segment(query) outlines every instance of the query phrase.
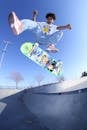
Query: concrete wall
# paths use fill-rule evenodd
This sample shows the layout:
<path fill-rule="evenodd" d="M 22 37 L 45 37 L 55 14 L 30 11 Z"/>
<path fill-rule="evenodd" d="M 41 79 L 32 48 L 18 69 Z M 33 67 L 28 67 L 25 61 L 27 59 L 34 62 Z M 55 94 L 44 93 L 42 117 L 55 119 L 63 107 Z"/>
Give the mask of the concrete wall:
<path fill-rule="evenodd" d="M 41 125 L 45 125 L 46 126 L 52 130 L 87 130 L 87 92 L 79 93 L 70 94 L 60 95 L 51 95 L 35 94 L 29 93 L 29 91 L 25 94 L 24 99 L 25 105 L 26 105 L 28 109 L 32 112 L 39 118 Z"/>

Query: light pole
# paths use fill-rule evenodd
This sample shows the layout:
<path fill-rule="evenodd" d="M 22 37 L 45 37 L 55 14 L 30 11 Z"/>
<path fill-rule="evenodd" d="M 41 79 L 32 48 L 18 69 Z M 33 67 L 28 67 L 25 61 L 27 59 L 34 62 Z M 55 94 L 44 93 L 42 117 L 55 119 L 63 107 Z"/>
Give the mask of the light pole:
<path fill-rule="evenodd" d="M 8 45 L 12 43 L 9 41 L 7 41 L 3 40 L 3 41 L 5 44 L 4 48 L 3 48 L 0 60 L 0 70 L 3 62 L 3 61 L 7 48 Z"/>

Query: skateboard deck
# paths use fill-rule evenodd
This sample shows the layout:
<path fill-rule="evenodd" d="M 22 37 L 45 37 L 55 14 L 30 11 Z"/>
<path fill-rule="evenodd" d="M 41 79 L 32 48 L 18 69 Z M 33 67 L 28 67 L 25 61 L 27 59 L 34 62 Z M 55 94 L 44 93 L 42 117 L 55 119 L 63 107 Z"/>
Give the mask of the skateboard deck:
<path fill-rule="evenodd" d="M 56 61 L 58 60 L 56 60 L 45 51 L 44 50 L 40 48 L 38 43 L 26 42 L 22 44 L 20 48 L 21 51 L 23 55 L 27 56 L 29 59 L 33 61 L 40 66 L 45 69 L 48 70 L 48 71 L 56 76 L 60 76 L 62 74 L 63 68 L 63 64 L 61 60 Z"/>

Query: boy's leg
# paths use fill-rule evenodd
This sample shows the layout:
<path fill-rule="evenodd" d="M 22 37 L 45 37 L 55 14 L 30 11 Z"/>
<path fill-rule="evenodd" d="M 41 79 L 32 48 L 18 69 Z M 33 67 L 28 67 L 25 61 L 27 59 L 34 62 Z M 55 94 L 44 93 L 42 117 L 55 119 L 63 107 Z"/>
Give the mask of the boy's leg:
<path fill-rule="evenodd" d="M 12 30 L 15 35 L 19 35 L 21 33 L 22 27 L 23 26 L 21 22 L 17 16 L 16 16 L 15 12 L 11 12 L 8 17 L 9 24 Z"/>
<path fill-rule="evenodd" d="M 62 37 L 63 36 L 63 32 L 62 31 L 58 31 L 56 32 L 49 37 L 49 39 L 48 39 L 50 44 L 48 46 L 46 50 L 49 52 L 58 52 L 59 50 L 55 47 L 57 42 L 59 42 L 59 41 Z"/>
<path fill-rule="evenodd" d="M 24 31 L 28 29 L 31 30 L 37 27 L 37 23 L 34 21 L 28 19 L 20 20 L 19 19 L 16 15 L 15 12 L 11 12 L 9 15 L 8 19 L 9 23 L 10 26 L 12 30 L 15 35 L 18 35 Z"/>

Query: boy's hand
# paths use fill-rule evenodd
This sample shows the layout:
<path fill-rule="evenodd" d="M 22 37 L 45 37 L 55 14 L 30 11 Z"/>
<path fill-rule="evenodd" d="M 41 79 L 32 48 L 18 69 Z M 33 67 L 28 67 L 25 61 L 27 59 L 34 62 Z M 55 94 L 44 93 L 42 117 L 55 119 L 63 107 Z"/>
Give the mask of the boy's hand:
<path fill-rule="evenodd" d="M 70 24 L 68 24 L 67 23 L 66 28 L 71 30 L 72 28 Z"/>
<path fill-rule="evenodd" d="M 33 13 L 34 16 L 37 16 L 38 15 L 38 11 L 36 10 L 34 10 Z"/>

